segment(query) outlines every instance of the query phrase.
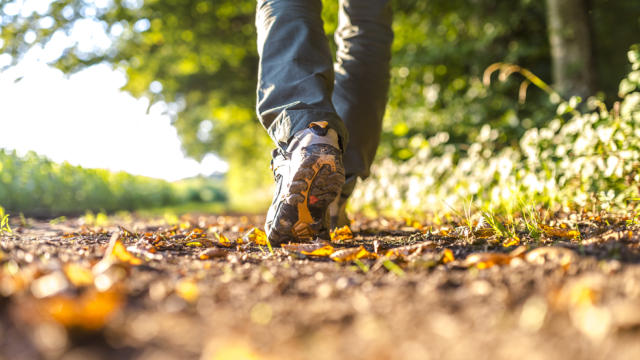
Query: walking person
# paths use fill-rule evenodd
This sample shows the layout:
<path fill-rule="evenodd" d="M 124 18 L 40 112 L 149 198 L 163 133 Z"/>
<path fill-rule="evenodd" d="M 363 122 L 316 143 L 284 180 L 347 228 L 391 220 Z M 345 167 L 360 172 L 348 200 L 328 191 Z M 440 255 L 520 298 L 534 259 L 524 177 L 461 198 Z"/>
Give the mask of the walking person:
<path fill-rule="evenodd" d="M 276 184 L 275 194 L 267 215 L 265 230 L 270 241 L 274 244 L 317 236 L 327 236 L 328 229 L 348 224 L 345 206 L 358 178 L 366 179 L 378 146 L 389 85 L 389 67 L 393 37 L 390 0 L 340 0 L 338 27 L 335 33 L 337 50 L 334 64 L 321 18 L 322 0 L 258 0 L 256 18 L 258 52 L 260 56 L 257 91 L 257 115 L 278 147 L 273 152 L 272 168 Z"/>

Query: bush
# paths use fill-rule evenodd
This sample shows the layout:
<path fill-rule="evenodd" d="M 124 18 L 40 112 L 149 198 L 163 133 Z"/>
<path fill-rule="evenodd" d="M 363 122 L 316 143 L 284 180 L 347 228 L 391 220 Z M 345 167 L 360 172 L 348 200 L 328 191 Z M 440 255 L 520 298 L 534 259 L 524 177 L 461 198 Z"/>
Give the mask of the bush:
<path fill-rule="evenodd" d="M 609 111 L 602 102 L 592 98 L 587 103 L 592 111 L 588 113 L 579 113 L 576 108 L 581 99 L 574 98 L 559 104 L 556 117 L 546 127 L 528 129 L 515 146 L 502 148 L 495 145 L 501 134 L 485 124 L 471 145 L 454 145 L 449 143 L 449 134 L 444 131 L 426 140 L 422 135 L 414 135 L 408 142 L 409 150 L 416 155 L 404 162 L 388 159 L 379 162 L 372 168 L 372 176 L 355 191 L 351 205 L 355 209 L 391 210 L 406 214 L 443 210 L 474 199 L 476 205 L 507 209 L 519 201 L 533 202 L 556 209 L 595 206 L 605 209 L 623 208 L 639 200 L 640 169 L 640 47 L 636 45 L 627 53 L 633 69 L 621 83 L 619 95 L 622 99 Z"/>

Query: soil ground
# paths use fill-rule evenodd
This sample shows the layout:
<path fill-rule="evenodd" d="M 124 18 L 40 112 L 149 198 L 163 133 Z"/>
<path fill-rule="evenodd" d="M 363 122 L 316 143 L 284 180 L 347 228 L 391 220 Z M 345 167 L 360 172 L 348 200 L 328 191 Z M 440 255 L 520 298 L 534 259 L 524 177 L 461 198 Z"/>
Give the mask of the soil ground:
<path fill-rule="evenodd" d="M 0 235 L 0 359 L 339 359 L 640 359 L 640 228 L 630 216 L 599 214 L 556 215 L 540 237 L 530 237 L 521 228 L 517 244 L 486 230 L 456 228 L 456 224 L 434 225 L 384 219 L 357 218 L 352 224 L 353 238 L 329 243 L 334 249 L 349 248 L 332 257 L 307 255 L 324 244 L 270 249 L 247 237 L 239 244 L 234 241 L 264 220 L 259 217 L 185 215 L 173 229 L 162 220 L 112 219 L 101 227 L 83 225 L 81 218 L 50 222 L 31 220 L 13 225 L 13 234 Z"/>

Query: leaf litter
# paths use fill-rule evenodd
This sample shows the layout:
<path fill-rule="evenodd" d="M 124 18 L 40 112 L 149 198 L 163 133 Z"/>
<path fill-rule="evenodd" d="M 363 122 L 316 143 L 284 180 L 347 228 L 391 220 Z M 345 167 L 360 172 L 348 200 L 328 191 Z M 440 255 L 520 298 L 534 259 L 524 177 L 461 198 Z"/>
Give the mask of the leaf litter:
<path fill-rule="evenodd" d="M 629 329 L 640 323 L 640 309 L 634 299 L 608 290 L 620 284 L 622 290 L 640 282 L 631 264 L 639 261 L 636 224 L 580 214 L 552 225 L 539 226 L 544 237 L 534 238 L 518 228 L 509 236 L 499 237 L 493 229 L 477 226 L 466 236 L 452 232 L 463 223 L 427 224 L 404 220 L 358 218 L 350 227 L 334 229 L 330 241 L 318 240 L 308 243 L 289 243 L 273 249 L 258 226 L 262 219 L 187 216 L 174 226 L 141 220 L 104 229 L 79 226 L 74 229 L 74 218 L 43 227 L 66 226 L 67 233 L 44 236 L 40 229 L 28 229 L 0 238 L 0 301 L 0 319 L 11 311 L 13 320 L 36 332 L 61 326 L 67 340 L 62 351 L 72 351 L 76 340 L 71 336 L 79 331 L 103 338 L 105 331 L 121 333 L 123 337 L 103 342 L 102 347 L 118 353 L 112 342 L 131 344 L 142 352 L 151 349 L 151 340 L 177 327 L 178 315 L 199 332 L 188 339 L 203 351 L 224 332 L 242 331 L 239 339 L 249 339 L 253 347 L 278 355 L 295 350 L 282 332 L 266 332 L 243 323 L 244 313 L 261 320 L 249 323 L 281 327 L 285 318 L 297 328 L 324 329 L 338 313 L 355 319 L 354 325 L 339 325 L 344 334 L 372 330 L 382 347 L 372 344 L 356 353 L 353 358 L 375 357 L 395 345 L 388 343 L 376 321 L 392 321 L 385 316 L 374 321 L 367 313 L 392 314 L 404 337 L 419 340 L 431 349 L 442 345 L 430 341 L 431 323 L 454 331 L 447 315 L 459 323 L 474 324 L 475 314 L 492 309 L 498 314 L 523 311 L 519 317 L 522 329 L 546 339 L 546 328 L 557 326 L 553 313 L 568 314 L 571 325 L 559 332 L 568 339 L 580 335 L 599 342 L 607 336 L 616 341 L 616 329 Z M 492 328 L 469 330 L 467 339 L 479 339 L 480 334 L 501 338 L 507 329 Z M 341 337 L 324 338 L 323 351 L 340 348 Z M 454 302 L 466 310 L 448 315 L 437 313 Z M 190 351 L 176 340 L 166 342 L 167 351 Z M 570 274 L 579 278 L 597 275 L 610 281 L 569 281 Z M 47 349 L 37 341 L 26 340 L 22 346 L 32 346 L 37 353 Z M 431 320 L 409 326 L 408 320 L 419 316 Z M 490 302 L 475 302 L 474 297 L 495 294 Z M 163 330 L 159 324 L 165 316 L 175 324 Z M 558 274 L 545 280 L 536 269 Z M 510 297 L 523 299 L 524 303 L 501 303 Z M 1 319 L 0 330 L 15 332 Z M 141 333 L 146 323 L 157 330 Z M 262 335 L 279 346 L 261 341 Z M 445 294 L 466 290 L 451 298 Z M 353 304 L 352 311 L 343 307 L 345 303 Z M 311 345 L 310 353 L 323 350 Z M 384 299 L 394 299 L 392 309 Z M 518 326 L 507 330 L 518 334 Z M 348 327 L 370 324 L 361 329 Z M 408 330 L 417 325 L 421 332 Z M 145 313 L 146 322 L 137 321 Z M 521 280 L 503 282 L 500 278 Z M 324 304 L 336 310 L 327 312 Z M 524 285 L 530 283 L 539 284 L 532 288 Z M 598 328 L 588 325 L 597 320 Z M 262 299 L 256 305 L 254 295 Z M 207 330 L 215 323 L 216 331 Z"/>

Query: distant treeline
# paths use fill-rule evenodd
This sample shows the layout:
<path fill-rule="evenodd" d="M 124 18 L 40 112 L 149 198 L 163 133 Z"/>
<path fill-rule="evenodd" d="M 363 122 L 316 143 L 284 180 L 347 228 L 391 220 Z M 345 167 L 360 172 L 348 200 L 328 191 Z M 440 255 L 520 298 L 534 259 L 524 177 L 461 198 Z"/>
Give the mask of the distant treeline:
<path fill-rule="evenodd" d="M 102 169 L 87 169 L 67 163 L 59 164 L 32 152 L 20 157 L 13 151 L 0 150 L 0 204 L 9 212 L 20 212 L 28 216 L 52 216 L 81 214 L 87 211 L 102 211 L 111 212 L 121 210 L 133 210 L 175 205 L 191 202 L 226 202 L 227 197 L 222 185 L 222 180 L 203 178 L 194 178 L 172 183 L 164 180 L 132 175 L 124 172 L 112 172 Z"/>

